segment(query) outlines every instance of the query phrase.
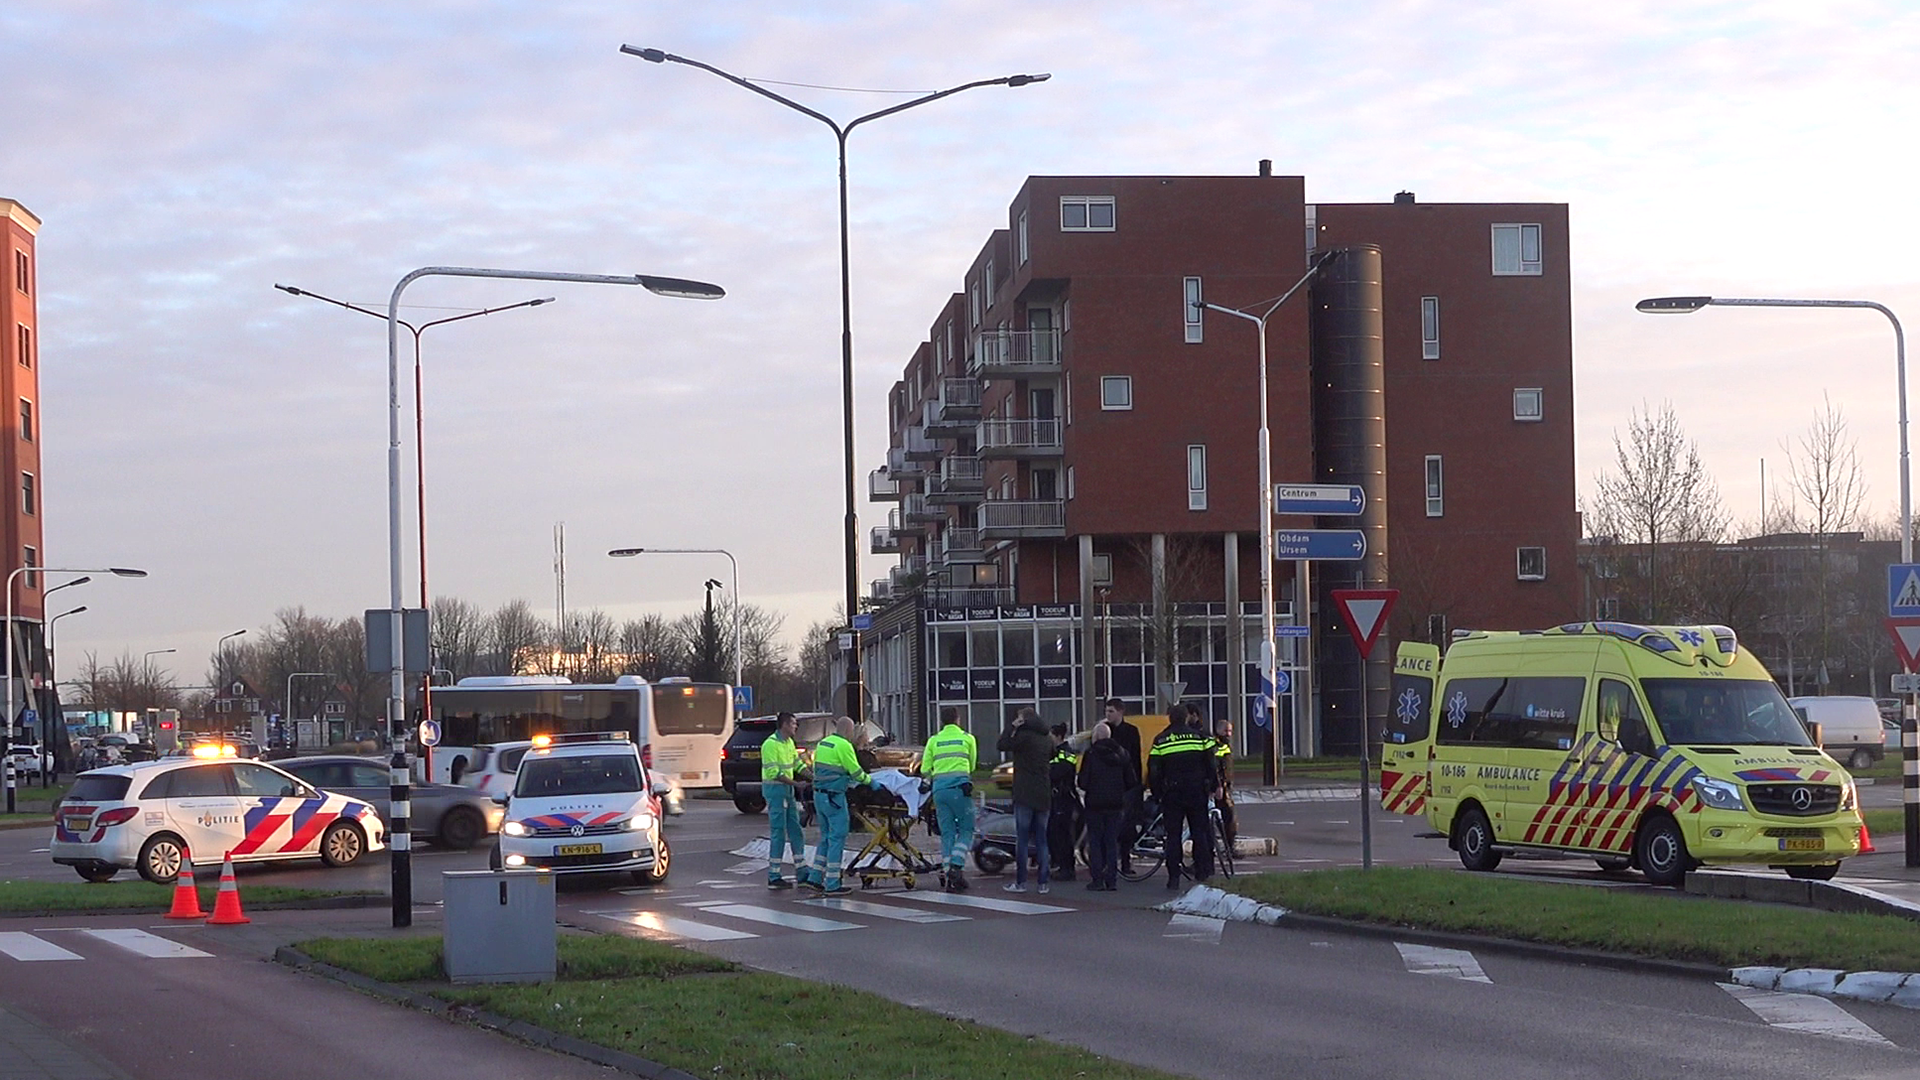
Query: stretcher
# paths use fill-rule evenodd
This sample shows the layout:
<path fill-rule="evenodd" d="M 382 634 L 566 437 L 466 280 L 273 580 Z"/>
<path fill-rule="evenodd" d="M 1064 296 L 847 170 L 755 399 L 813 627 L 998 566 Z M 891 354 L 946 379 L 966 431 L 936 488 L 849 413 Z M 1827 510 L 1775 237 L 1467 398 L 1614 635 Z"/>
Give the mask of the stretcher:
<path fill-rule="evenodd" d="M 924 822 L 931 828 L 933 824 L 931 800 L 912 800 L 919 805 L 910 805 L 910 800 L 892 791 L 856 788 L 849 792 L 849 810 L 855 829 L 864 829 L 870 834 L 866 842 L 845 867 L 845 876 L 858 878 L 863 889 L 872 889 L 878 881 L 899 880 L 907 890 L 916 887 L 918 875 L 939 873 L 940 867 L 913 845 L 911 835 L 915 822 Z"/>

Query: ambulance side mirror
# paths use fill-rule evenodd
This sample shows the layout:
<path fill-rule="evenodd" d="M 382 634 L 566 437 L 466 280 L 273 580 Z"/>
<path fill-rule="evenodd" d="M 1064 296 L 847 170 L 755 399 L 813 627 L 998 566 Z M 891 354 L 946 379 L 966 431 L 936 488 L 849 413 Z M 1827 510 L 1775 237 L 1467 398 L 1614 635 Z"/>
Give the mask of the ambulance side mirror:
<path fill-rule="evenodd" d="M 1657 756 L 1651 735 L 1644 723 L 1636 718 L 1623 718 L 1619 726 L 1619 745 L 1627 751 L 1644 756 L 1651 757 Z"/>

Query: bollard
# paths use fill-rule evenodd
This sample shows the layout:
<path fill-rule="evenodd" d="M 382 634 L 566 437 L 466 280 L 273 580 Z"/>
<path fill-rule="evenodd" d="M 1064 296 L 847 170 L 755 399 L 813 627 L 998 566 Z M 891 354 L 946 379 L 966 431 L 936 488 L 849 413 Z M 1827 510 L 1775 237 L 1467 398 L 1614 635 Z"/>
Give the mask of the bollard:
<path fill-rule="evenodd" d="M 6 813 L 11 814 L 15 812 L 16 790 L 16 775 L 14 761 L 10 753 L 5 757 L 4 768 L 4 774 Z"/>

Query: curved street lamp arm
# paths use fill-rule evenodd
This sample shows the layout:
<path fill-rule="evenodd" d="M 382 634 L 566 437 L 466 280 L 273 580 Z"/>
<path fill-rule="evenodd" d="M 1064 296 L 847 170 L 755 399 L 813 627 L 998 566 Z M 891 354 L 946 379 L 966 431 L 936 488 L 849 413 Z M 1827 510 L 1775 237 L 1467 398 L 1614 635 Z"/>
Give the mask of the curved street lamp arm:
<path fill-rule="evenodd" d="M 880 110 L 859 117 L 846 124 L 845 132 L 850 134 L 853 129 L 861 124 L 906 110 L 955 94 L 974 88 L 995 85 L 1023 85 L 1048 79 L 1049 73 L 1036 76 L 1017 75 L 970 82 L 932 93 Z M 1014 80 L 1025 80 L 1016 84 Z"/>
<path fill-rule="evenodd" d="M 745 79 L 708 64 L 655 49 L 640 49 L 623 44 L 618 51 L 657 63 L 672 62 L 701 69 L 815 119 L 829 126 L 835 133 L 837 138 L 845 139 L 845 130 L 835 120 L 815 110 Z"/>

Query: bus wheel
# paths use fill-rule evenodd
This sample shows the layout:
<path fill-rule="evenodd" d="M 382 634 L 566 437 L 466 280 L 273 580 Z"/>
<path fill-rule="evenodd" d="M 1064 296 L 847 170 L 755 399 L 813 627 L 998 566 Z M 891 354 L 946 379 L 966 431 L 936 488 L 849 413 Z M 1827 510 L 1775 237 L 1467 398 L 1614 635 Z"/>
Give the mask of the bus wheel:
<path fill-rule="evenodd" d="M 1493 850 L 1493 831 L 1484 811 L 1477 806 L 1471 806 L 1460 815 L 1455 824 L 1454 845 L 1465 868 L 1475 872 L 1495 870 L 1503 857 Z"/>
<path fill-rule="evenodd" d="M 1649 817 L 1641 825 L 1636 841 L 1636 862 L 1649 881 L 1656 886 L 1679 888 L 1683 886 L 1685 876 L 1690 867 L 1690 859 L 1681 830 L 1673 819 L 1662 814 Z"/>
<path fill-rule="evenodd" d="M 1789 877 L 1798 880 L 1810 880 L 1827 881 L 1836 876 L 1840 863 L 1831 864 L 1798 866 L 1789 866 L 1785 868 Z"/>

